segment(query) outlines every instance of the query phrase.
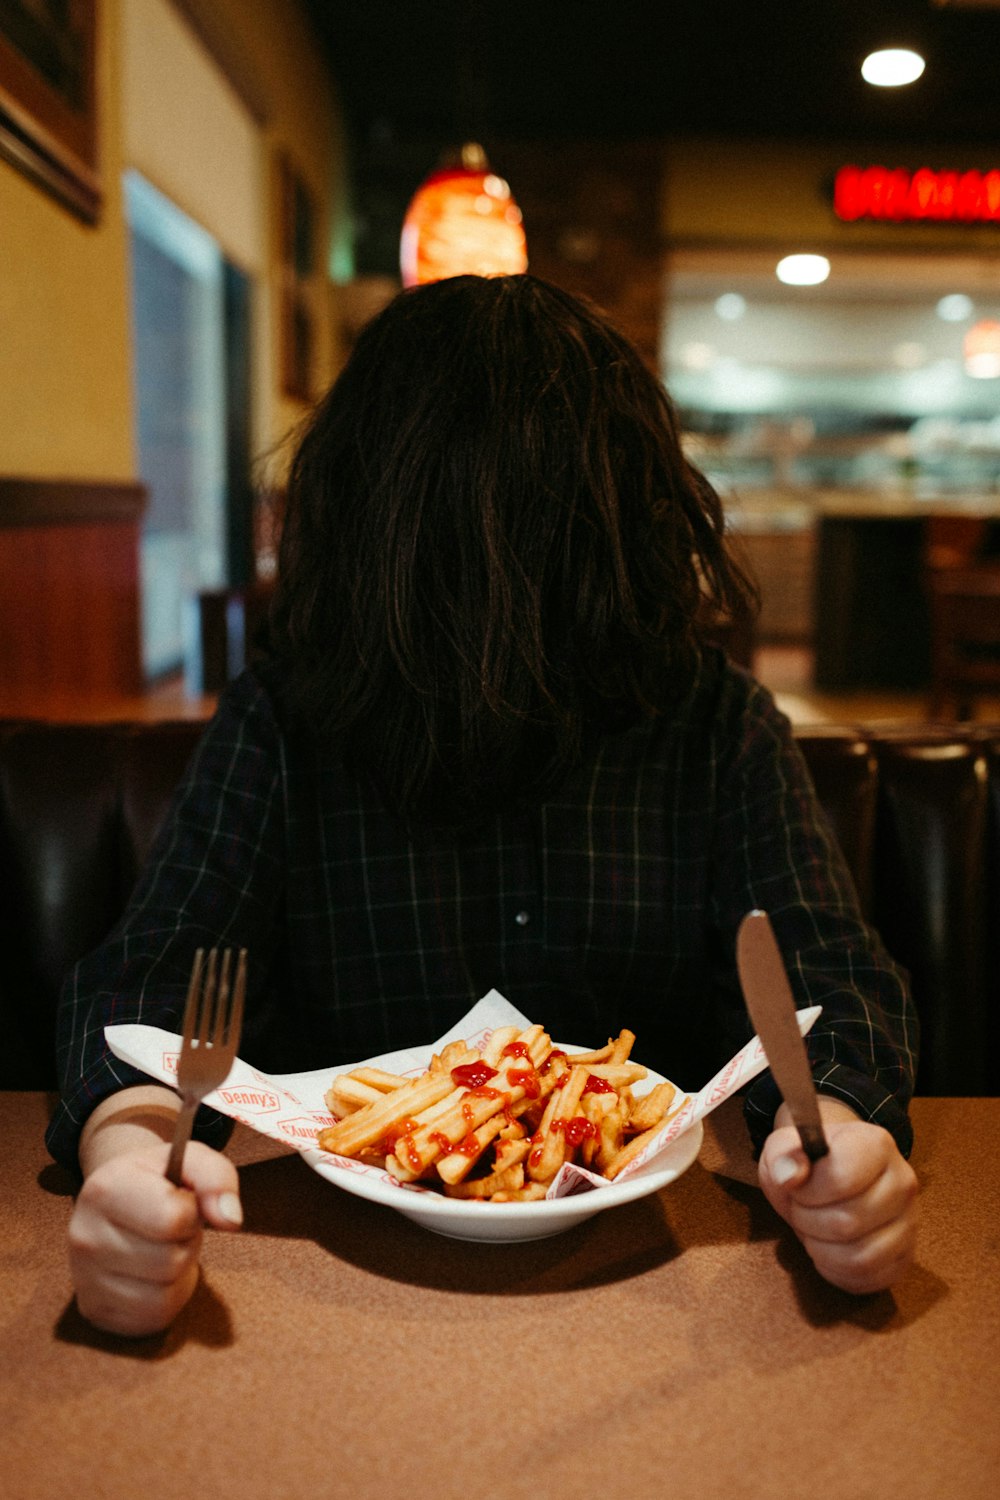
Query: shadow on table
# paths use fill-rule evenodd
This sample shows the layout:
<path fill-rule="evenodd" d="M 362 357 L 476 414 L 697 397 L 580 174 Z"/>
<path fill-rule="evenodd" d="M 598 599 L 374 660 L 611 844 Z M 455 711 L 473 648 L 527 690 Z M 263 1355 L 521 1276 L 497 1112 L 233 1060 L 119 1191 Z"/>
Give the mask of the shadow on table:
<path fill-rule="evenodd" d="M 328 1253 L 365 1271 L 404 1284 L 466 1295 L 530 1296 L 583 1290 L 629 1281 L 696 1251 L 723 1251 L 728 1246 L 774 1243 L 776 1267 L 787 1276 L 803 1317 L 817 1329 L 845 1323 L 870 1331 L 893 1330 L 916 1321 L 948 1292 L 944 1283 L 917 1265 L 895 1291 L 857 1297 L 821 1280 L 798 1241 L 755 1186 L 710 1172 L 698 1161 L 675 1182 L 655 1195 L 603 1211 L 577 1227 L 543 1240 L 495 1244 L 454 1240 L 425 1230 L 387 1207 L 351 1195 L 312 1173 L 293 1155 L 243 1165 L 240 1183 L 249 1233 L 312 1240 Z"/>
<path fill-rule="evenodd" d="M 530 1295 L 583 1289 L 625 1281 L 678 1258 L 691 1244 L 691 1216 L 679 1205 L 689 1197 L 688 1179 L 706 1175 L 697 1164 L 661 1194 L 605 1210 L 578 1226 L 551 1237 L 534 1241 L 495 1243 L 459 1241 L 423 1229 L 387 1207 L 353 1196 L 309 1172 L 295 1158 L 278 1158 L 241 1167 L 241 1188 L 248 1231 L 259 1234 L 311 1239 L 330 1254 L 370 1272 L 406 1284 L 470 1295 Z M 739 1209 L 716 1242 L 746 1239 Z M 683 1243 L 675 1234 L 671 1220 L 686 1221 Z M 678 1205 L 676 1215 L 666 1213 L 667 1202 Z"/>
<path fill-rule="evenodd" d="M 214 1291 L 203 1273 L 191 1299 L 168 1330 L 160 1334 L 139 1338 L 130 1338 L 101 1331 L 86 1321 L 78 1311 L 75 1301 L 70 1302 L 56 1324 L 53 1334 L 58 1342 L 90 1348 L 144 1362 L 155 1362 L 174 1356 L 184 1346 L 191 1343 L 218 1349 L 229 1347 L 234 1343 L 233 1323 L 228 1307 Z"/>
<path fill-rule="evenodd" d="M 917 1263 L 895 1289 L 878 1293 L 858 1295 L 843 1291 L 827 1282 L 816 1272 L 803 1245 L 756 1188 L 737 1182 L 725 1182 L 725 1190 L 732 1199 L 744 1203 L 749 1216 L 751 1241 L 770 1240 L 775 1242 L 776 1262 L 789 1279 L 802 1315 L 814 1328 L 822 1329 L 846 1322 L 875 1333 L 908 1326 L 930 1311 L 948 1292 L 947 1284 Z"/>

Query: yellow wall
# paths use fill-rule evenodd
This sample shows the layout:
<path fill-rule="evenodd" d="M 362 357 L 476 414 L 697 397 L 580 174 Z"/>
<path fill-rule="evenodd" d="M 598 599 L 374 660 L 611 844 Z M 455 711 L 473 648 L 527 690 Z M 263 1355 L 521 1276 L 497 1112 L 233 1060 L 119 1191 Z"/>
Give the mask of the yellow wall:
<path fill-rule="evenodd" d="M 250 110 L 227 81 L 178 9 L 167 0 L 120 0 L 122 19 L 122 128 L 124 160 L 218 240 L 225 254 L 244 271 L 257 272 L 265 266 L 266 216 L 263 132 L 257 126 Z"/>
<path fill-rule="evenodd" d="M 105 200 L 100 224 L 87 226 L 4 160 L 0 160 L 0 474 L 68 478 L 135 478 L 127 243 L 120 184 L 123 168 L 134 165 L 218 238 L 231 258 L 255 276 L 255 439 L 266 449 L 303 415 L 301 405 L 284 397 L 279 388 L 275 152 L 288 148 L 317 199 L 322 246 L 342 197 L 342 145 L 336 101 L 304 18 L 292 0 L 185 0 L 176 13 L 166 0 L 98 0 L 101 167 Z M 182 17 L 186 7 L 203 13 L 209 34 L 231 39 L 241 74 L 253 82 L 253 121 Z M 341 359 L 324 276 L 317 282 L 317 384 L 328 382 Z M 230 176 L 205 109 L 239 148 L 239 161 Z M 131 77 L 125 88 L 126 39 Z M 171 47 L 168 61 L 156 41 Z M 247 164 L 256 140 L 257 162 Z M 164 118 L 173 121 L 164 140 Z"/>
<path fill-rule="evenodd" d="M 120 58 L 118 46 L 118 0 L 102 0 L 97 73 L 100 107 L 101 170 L 105 191 L 105 208 L 97 228 L 86 224 L 4 160 L 0 160 L 0 473 L 35 477 L 129 479 L 135 475 L 131 397 L 125 228 L 117 185 L 121 169 L 118 121 Z"/>

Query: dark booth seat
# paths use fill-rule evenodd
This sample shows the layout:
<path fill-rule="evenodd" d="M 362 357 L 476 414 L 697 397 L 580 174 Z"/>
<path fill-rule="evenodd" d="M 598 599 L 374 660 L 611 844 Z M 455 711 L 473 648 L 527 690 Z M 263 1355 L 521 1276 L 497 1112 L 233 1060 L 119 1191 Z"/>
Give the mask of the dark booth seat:
<path fill-rule="evenodd" d="M 924 1032 L 918 1091 L 925 1094 L 976 1095 L 1000 1093 L 997 971 L 1000 946 L 1000 725 L 876 731 L 847 727 L 804 732 L 798 737 L 824 804 L 854 872 L 862 902 L 895 957 L 910 971 Z M 103 937 L 120 914 L 167 803 L 202 727 L 198 722 L 74 725 L 0 719 L 0 1088 L 54 1088 L 53 1042 L 55 1007 L 62 978 L 73 963 Z"/>

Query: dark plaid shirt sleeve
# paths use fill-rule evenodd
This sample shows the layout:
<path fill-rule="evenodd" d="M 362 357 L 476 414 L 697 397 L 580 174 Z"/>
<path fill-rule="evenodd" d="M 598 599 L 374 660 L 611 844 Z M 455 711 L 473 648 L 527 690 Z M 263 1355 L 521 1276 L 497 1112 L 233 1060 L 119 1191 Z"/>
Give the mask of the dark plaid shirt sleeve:
<path fill-rule="evenodd" d="M 913 1145 L 907 1111 L 915 1070 L 918 1028 L 906 977 L 886 952 L 877 934 L 862 920 L 850 875 L 816 798 L 807 767 L 786 720 L 763 689 L 750 682 L 746 700 L 733 725 L 731 753 L 722 754 L 715 836 L 713 919 L 730 954 L 739 919 L 753 907 L 769 912 L 798 1006 L 824 1008 L 806 1042 L 819 1091 L 843 1099 L 859 1116 L 888 1128 L 905 1155 Z M 756 1147 L 761 1148 L 781 1099 L 769 1071 L 751 1085 L 746 1098 L 746 1119 Z M 719 980 L 732 1011 L 746 1017 L 732 968 Z"/>
<path fill-rule="evenodd" d="M 62 1097 L 47 1134 L 48 1148 L 56 1159 L 75 1167 L 79 1132 L 88 1115 L 101 1100 L 126 1086 L 150 1082 L 149 1077 L 114 1058 L 104 1039 L 104 1026 L 135 1021 L 178 1032 L 195 948 L 215 944 L 253 947 L 257 976 L 267 970 L 267 944 L 274 930 L 273 911 L 283 892 L 283 829 L 280 776 L 281 744 L 264 699 L 245 679 L 230 689 L 194 754 L 123 920 L 98 949 L 82 961 L 66 980 L 60 1006 L 56 1048 Z M 223 1144 L 232 1126 L 215 1112 L 200 1110 L 195 1134 L 215 1145 Z"/>

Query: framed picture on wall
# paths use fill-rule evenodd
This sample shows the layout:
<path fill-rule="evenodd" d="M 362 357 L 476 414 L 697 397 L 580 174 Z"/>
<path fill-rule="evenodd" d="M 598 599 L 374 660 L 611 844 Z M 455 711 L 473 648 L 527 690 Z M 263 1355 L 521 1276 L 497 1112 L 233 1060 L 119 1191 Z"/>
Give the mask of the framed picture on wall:
<path fill-rule="evenodd" d="M 288 156 L 282 152 L 278 162 L 280 207 L 281 323 L 282 390 L 285 394 L 307 402 L 314 397 L 315 329 L 315 281 L 317 246 L 317 218 L 314 198 L 307 184 Z"/>
<path fill-rule="evenodd" d="M 96 0 L 0 0 L 0 154 L 87 222 L 97 222 L 101 207 L 96 112 L 95 56 Z"/>

